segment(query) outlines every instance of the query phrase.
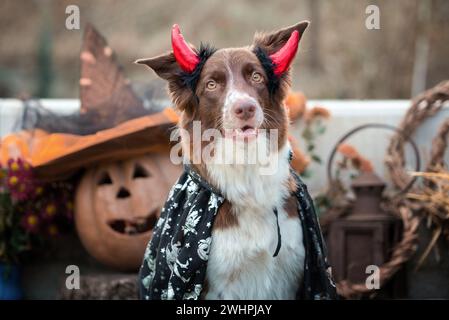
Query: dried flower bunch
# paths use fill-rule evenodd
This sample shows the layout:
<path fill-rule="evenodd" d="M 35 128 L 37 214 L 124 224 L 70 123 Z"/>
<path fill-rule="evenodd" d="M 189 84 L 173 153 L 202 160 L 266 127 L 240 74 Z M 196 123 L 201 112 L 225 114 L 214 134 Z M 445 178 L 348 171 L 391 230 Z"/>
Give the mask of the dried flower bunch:
<path fill-rule="evenodd" d="M 438 239 L 442 236 L 449 240 L 449 172 L 441 168 L 433 172 L 413 172 L 411 175 L 421 177 L 425 180 L 425 182 L 420 189 L 414 192 L 410 192 L 406 195 L 408 199 L 418 201 L 421 209 L 424 209 L 426 226 L 433 229 L 433 234 L 429 243 L 419 259 L 416 268 L 420 267 L 436 244 Z"/>
<path fill-rule="evenodd" d="M 355 147 L 349 144 L 345 143 L 341 143 L 337 148 L 337 152 L 341 154 L 344 158 L 339 162 L 338 167 L 341 169 L 348 169 L 351 165 L 353 169 L 359 172 L 373 172 L 373 166 L 371 162 L 357 151 Z"/>
<path fill-rule="evenodd" d="M 353 146 L 347 143 L 340 143 L 337 147 L 336 152 L 342 157 L 336 162 L 335 178 L 331 186 L 330 186 L 324 191 L 315 197 L 315 204 L 319 213 L 327 212 L 332 208 L 338 208 L 345 207 L 348 203 L 347 196 L 349 192 L 348 188 L 345 186 L 349 183 L 348 179 L 350 180 L 356 177 L 362 172 L 373 172 L 374 168 L 372 162 L 365 157 Z"/>
<path fill-rule="evenodd" d="M 43 183 L 34 178 L 32 167 L 21 159 L 10 159 L 5 167 L 0 166 L 0 261 L 18 263 L 23 253 L 42 243 L 46 236 L 53 237 L 70 228 L 73 214 L 72 188 L 70 184 L 61 182 L 57 183 Z"/>
<path fill-rule="evenodd" d="M 293 136 L 289 136 L 289 140 L 294 154 L 292 162 L 292 167 L 305 178 L 310 177 L 311 173 L 307 168 L 312 161 L 321 164 L 322 162 L 321 158 L 315 153 L 315 142 L 317 138 L 325 132 L 326 128 L 321 120 L 330 118 L 330 113 L 326 108 L 319 106 L 315 106 L 311 108 L 307 108 L 307 100 L 304 94 L 300 92 L 290 92 L 284 102 L 285 106 L 288 110 L 289 118 L 292 123 L 302 121 L 303 123 L 303 129 L 301 135 L 305 142 L 306 152 L 301 149 L 297 140 Z"/>

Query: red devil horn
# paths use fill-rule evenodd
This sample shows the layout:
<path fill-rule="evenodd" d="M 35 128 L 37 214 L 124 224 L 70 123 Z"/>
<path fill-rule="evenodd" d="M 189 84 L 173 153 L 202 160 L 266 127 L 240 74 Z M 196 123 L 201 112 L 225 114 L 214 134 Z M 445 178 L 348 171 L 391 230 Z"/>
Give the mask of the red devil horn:
<path fill-rule="evenodd" d="M 270 57 L 274 65 L 274 75 L 279 76 L 287 70 L 296 54 L 300 38 L 299 32 L 296 30 L 293 31 L 288 40 L 283 47 L 273 54 Z"/>
<path fill-rule="evenodd" d="M 177 24 L 174 24 L 172 30 L 172 45 L 173 51 L 175 58 L 181 69 L 189 73 L 193 72 L 200 60 L 196 53 L 189 46 L 184 39 Z"/>

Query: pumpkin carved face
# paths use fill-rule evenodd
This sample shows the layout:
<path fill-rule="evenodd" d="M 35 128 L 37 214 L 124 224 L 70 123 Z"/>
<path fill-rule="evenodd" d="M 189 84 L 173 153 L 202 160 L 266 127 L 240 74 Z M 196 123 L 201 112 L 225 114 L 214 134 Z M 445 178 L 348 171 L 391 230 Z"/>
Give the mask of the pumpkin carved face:
<path fill-rule="evenodd" d="M 123 161 L 118 161 L 99 165 L 87 171 L 83 177 L 77 189 L 75 212 L 75 219 L 77 230 L 83 244 L 91 255 L 103 263 L 121 270 L 136 270 L 140 264 L 147 244 L 152 234 L 152 230 L 157 220 L 170 188 L 180 173 L 180 168 L 171 164 L 169 158 L 162 154 L 151 154 Z"/>

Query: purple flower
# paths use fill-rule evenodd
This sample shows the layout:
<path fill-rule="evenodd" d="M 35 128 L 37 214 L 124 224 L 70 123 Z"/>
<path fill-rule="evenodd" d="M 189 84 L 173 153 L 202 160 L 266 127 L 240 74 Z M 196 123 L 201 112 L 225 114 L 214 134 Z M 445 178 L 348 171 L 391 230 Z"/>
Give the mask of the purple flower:
<path fill-rule="evenodd" d="M 69 220 L 73 220 L 74 214 L 74 206 L 73 201 L 69 200 L 65 203 L 66 212 L 66 216 Z"/>
<path fill-rule="evenodd" d="M 22 226 L 27 232 L 35 234 L 39 231 L 40 223 L 40 219 L 38 215 L 32 212 L 28 212 L 22 217 L 21 224 Z"/>
<path fill-rule="evenodd" d="M 0 163 L 0 192 L 2 192 L 6 187 L 6 171 L 2 166 Z"/>
<path fill-rule="evenodd" d="M 28 199 L 32 199 L 35 195 L 36 182 L 35 182 L 30 165 L 19 158 L 19 159 L 8 159 L 6 182 L 7 187 L 13 199 L 19 201 L 23 201 Z"/>
<path fill-rule="evenodd" d="M 57 206 L 55 202 L 51 201 L 47 202 L 49 203 L 44 204 L 43 209 L 41 213 L 42 218 L 45 220 L 53 220 L 53 219 L 57 213 Z"/>
<path fill-rule="evenodd" d="M 52 223 L 46 226 L 46 233 L 48 236 L 55 237 L 59 235 L 59 229 L 57 225 L 53 223 Z"/>

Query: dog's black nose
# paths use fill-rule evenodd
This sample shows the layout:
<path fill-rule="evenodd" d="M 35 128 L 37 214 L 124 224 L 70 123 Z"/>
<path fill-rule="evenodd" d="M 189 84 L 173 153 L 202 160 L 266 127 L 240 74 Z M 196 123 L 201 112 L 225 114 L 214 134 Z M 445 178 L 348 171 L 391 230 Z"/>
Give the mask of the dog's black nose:
<path fill-rule="evenodd" d="M 256 109 L 255 105 L 251 103 L 247 102 L 244 102 L 237 104 L 234 109 L 234 113 L 236 117 L 242 120 L 248 120 L 254 117 Z"/>
<path fill-rule="evenodd" d="M 127 198 L 131 196 L 130 192 L 125 188 L 123 187 L 121 187 L 118 192 L 116 196 L 118 198 Z"/>

